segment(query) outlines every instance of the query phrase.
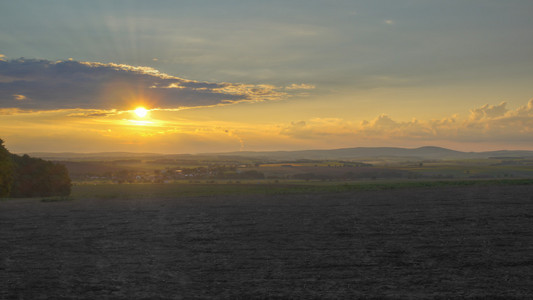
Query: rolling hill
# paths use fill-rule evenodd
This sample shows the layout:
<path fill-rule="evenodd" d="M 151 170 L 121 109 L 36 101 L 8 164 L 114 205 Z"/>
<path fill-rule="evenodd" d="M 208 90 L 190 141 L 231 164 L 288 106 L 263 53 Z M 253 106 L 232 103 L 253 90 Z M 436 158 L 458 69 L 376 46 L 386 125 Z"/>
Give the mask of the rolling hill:
<path fill-rule="evenodd" d="M 533 151 L 515 151 L 509 150 L 478 152 L 463 152 L 439 147 L 428 146 L 412 149 L 407 148 L 385 147 L 368 147 L 348 148 L 328 150 L 279 151 L 261 152 L 244 152 L 218 153 L 218 155 L 228 155 L 246 157 L 260 157 L 272 159 L 283 160 L 312 159 L 325 160 L 345 160 L 388 159 L 407 159 L 411 160 L 438 159 L 484 159 L 492 157 L 533 157 Z"/>

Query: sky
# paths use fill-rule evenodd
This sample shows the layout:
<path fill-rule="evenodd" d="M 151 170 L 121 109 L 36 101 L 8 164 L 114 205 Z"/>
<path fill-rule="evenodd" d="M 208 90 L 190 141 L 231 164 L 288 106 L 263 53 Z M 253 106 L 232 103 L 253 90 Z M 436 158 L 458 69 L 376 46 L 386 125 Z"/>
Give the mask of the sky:
<path fill-rule="evenodd" d="M 228 1 L 98 0 L 30 1 L 20 0 L 0 2 L 0 137 L 10 151 L 17 153 L 46 152 L 103 152 L 118 151 L 164 153 L 194 153 L 240 151 L 325 149 L 353 147 L 403 147 L 438 146 L 465 151 L 512 149 L 533 149 L 533 0 L 441 0 L 289 1 Z M 148 110 L 145 116 L 134 113 L 139 106 Z"/>

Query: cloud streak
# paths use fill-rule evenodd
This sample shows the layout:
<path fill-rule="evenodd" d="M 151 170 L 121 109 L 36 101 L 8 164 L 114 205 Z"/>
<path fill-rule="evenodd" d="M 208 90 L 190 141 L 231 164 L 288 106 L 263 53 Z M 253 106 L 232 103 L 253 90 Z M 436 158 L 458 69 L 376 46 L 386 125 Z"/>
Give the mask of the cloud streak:
<path fill-rule="evenodd" d="M 126 110 L 138 105 L 145 105 L 151 108 L 170 109 L 211 106 L 247 101 L 251 102 L 275 100 L 290 96 L 288 92 L 271 85 L 253 85 L 234 83 L 217 83 L 189 80 L 162 73 L 150 67 L 140 67 L 122 64 L 92 62 L 39 60 L 22 58 L 14 60 L 0 60 L 0 108 L 31 110 L 82 109 Z M 300 88 L 308 88 L 303 84 Z"/>

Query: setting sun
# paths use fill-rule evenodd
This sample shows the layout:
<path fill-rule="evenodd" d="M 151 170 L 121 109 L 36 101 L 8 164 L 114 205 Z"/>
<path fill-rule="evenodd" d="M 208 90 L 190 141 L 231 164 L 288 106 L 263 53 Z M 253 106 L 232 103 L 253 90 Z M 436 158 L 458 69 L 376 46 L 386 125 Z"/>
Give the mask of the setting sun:
<path fill-rule="evenodd" d="M 138 117 L 142 118 L 146 116 L 148 112 L 148 110 L 143 107 L 139 107 L 137 108 L 136 108 L 134 112 L 135 112 L 135 113 Z"/>

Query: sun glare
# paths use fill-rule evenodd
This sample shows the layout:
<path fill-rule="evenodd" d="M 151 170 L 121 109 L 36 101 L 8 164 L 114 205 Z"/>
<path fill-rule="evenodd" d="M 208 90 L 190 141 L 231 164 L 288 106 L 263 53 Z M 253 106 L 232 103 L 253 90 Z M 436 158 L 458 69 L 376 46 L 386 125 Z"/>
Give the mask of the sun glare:
<path fill-rule="evenodd" d="M 135 112 L 135 113 L 138 117 L 142 118 L 146 116 L 148 112 L 148 110 L 143 107 L 139 107 L 137 108 L 136 108 L 134 112 Z"/>

